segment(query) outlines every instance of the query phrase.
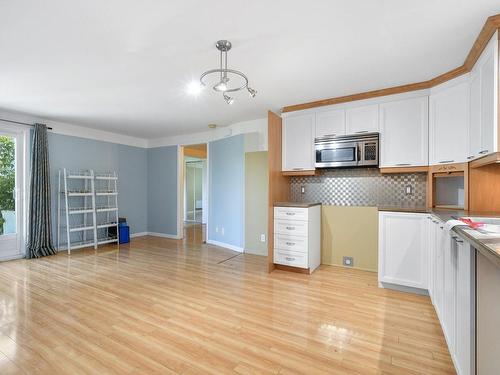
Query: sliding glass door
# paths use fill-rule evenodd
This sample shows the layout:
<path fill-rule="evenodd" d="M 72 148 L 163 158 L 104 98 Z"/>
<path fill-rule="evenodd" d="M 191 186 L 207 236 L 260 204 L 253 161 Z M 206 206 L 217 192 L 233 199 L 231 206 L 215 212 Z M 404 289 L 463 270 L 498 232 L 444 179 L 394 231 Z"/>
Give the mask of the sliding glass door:
<path fill-rule="evenodd" d="M 23 229 L 23 223 L 22 219 L 23 213 L 22 189 L 23 185 L 23 134 L 4 131 L 0 127 L 0 260 L 10 259 L 21 256 L 23 251 L 21 244 Z"/>

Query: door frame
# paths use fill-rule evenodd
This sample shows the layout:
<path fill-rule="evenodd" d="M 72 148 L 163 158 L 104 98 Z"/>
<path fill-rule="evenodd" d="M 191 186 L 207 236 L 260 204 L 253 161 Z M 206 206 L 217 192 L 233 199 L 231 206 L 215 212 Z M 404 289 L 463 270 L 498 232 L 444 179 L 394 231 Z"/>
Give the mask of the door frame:
<path fill-rule="evenodd" d="M 210 158 L 209 145 L 209 142 L 197 142 L 178 145 L 178 155 L 177 178 L 177 239 L 184 239 L 184 215 L 185 203 L 184 205 L 185 197 L 185 171 L 184 148 L 192 145 L 207 144 L 207 150 L 206 165 L 207 171 L 207 178 L 206 182 L 207 186 L 206 199 L 206 214 L 207 220 L 205 224 L 206 241 L 208 238 L 208 233 L 210 221 L 210 217 L 209 184 L 209 162 Z"/>
<path fill-rule="evenodd" d="M 28 219 L 29 180 L 30 166 L 29 168 L 30 144 L 30 126 L 7 124 L 0 120 L 2 124 L 0 130 L 0 135 L 10 136 L 20 140 L 22 144 L 16 143 L 16 207 L 16 222 L 17 247 L 18 251 L 17 254 L 9 255 L 4 256 L 0 255 L 0 261 L 23 258 L 26 253 L 26 244 L 28 228 Z"/>

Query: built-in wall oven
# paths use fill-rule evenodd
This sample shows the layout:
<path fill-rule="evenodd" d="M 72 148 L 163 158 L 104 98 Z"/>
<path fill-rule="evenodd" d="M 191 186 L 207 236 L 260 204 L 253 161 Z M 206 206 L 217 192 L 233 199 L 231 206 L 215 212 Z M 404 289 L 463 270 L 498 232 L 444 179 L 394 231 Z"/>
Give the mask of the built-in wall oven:
<path fill-rule="evenodd" d="M 379 166 L 379 133 L 366 133 L 362 134 L 315 138 L 315 153 L 316 157 L 315 166 L 317 168 L 358 167 Z"/>

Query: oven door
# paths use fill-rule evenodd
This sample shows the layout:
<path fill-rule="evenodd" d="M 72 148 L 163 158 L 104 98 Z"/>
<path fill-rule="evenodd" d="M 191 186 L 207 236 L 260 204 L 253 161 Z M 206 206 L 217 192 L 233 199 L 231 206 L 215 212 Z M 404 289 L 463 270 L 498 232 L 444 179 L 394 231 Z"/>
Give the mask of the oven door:
<path fill-rule="evenodd" d="M 359 164 L 361 157 L 361 151 L 358 142 L 349 142 L 331 141 L 329 142 L 319 142 L 315 144 L 316 158 L 315 167 L 318 168 L 346 167 L 355 166 Z"/>

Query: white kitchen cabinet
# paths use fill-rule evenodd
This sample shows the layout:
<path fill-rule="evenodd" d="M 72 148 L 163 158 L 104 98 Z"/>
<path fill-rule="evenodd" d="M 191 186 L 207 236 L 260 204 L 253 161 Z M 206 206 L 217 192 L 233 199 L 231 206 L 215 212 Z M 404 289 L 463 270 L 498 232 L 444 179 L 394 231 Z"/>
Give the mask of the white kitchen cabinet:
<path fill-rule="evenodd" d="M 455 340 L 456 336 L 456 296 L 457 274 L 457 243 L 450 238 L 449 245 L 444 248 L 444 295 L 442 315 L 442 323 L 449 350 L 452 357 L 455 357 L 455 348 L 456 344 Z"/>
<path fill-rule="evenodd" d="M 428 166 L 428 97 L 426 96 L 379 104 L 379 111 L 380 116 L 381 150 L 381 154 L 380 167 L 424 166 Z"/>
<path fill-rule="evenodd" d="M 468 160 L 484 156 L 498 151 L 498 125 L 497 127 L 498 119 L 497 113 L 498 109 L 498 37 L 496 32 L 477 61 L 472 70 L 470 78 L 470 110 L 469 141 Z"/>
<path fill-rule="evenodd" d="M 358 134 L 372 132 L 379 132 L 379 117 L 378 104 L 370 104 L 372 105 L 358 106 L 360 107 L 347 108 L 345 112 L 346 114 L 346 134 Z"/>
<path fill-rule="evenodd" d="M 435 253 L 434 260 L 434 273 L 433 277 L 434 295 L 434 304 L 437 314 L 440 319 L 443 315 L 444 287 L 444 249 L 449 246 L 448 234 L 444 226 L 444 223 L 438 220 L 432 219 L 435 226 L 435 244 L 434 249 Z"/>
<path fill-rule="evenodd" d="M 428 289 L 428 236 L 427 215 L 418 213 L 379 212 L 379 257 L 378 274 L 379 282 L 383 283 L 387 283 L 409 287 L 424 289 Z"/>
<path fill-rule="evenodd" d="M 276 264 L 306 269 L 311 273 L 320 265 L 321 252 L 320 245 L 321 241 L 320 237 L 321 219 L 321 205 L 315 205 L 307 207 L 300 207 L 278 206 L 274 207 L 274 244 L 273 253 L 274 257 L 273 261 Z"/>
<path fill-rule="evenodd" d="M 455 352 L 454 354 L 457 371 L 460 375 L 470 375 L 475 373 L 475 293 L 475 250 L 468 242 L 456 237 L 452 240 L 456 242 L 457 256 L 457 275 L 456 298 L 456 321 Z"/>
<path fill-rule="evenodd" d="M 282 137 L 282 171 L 288 171 L 315 170 L 314 140 L 315 124 L 315 113 L 310 114 L 304 114 L 291 116 L 283 118 Z"/>
<path fill-rule="evenodd" d="M 324 111 L 316 113 L 316 124 L 315 137 L 338 136 L 345 135 L 345 109 L 333 109 L 335 110 Z"/>
<path fill-rule="evenodd" d="M 467 140 L 469 124 L 469 111 L 470 99 L 469 76 L 466 74 L 432 89 L 429 101 L 429 163 L 433 165 L 465 162 L 467 159 L 468 144 Z"/>

